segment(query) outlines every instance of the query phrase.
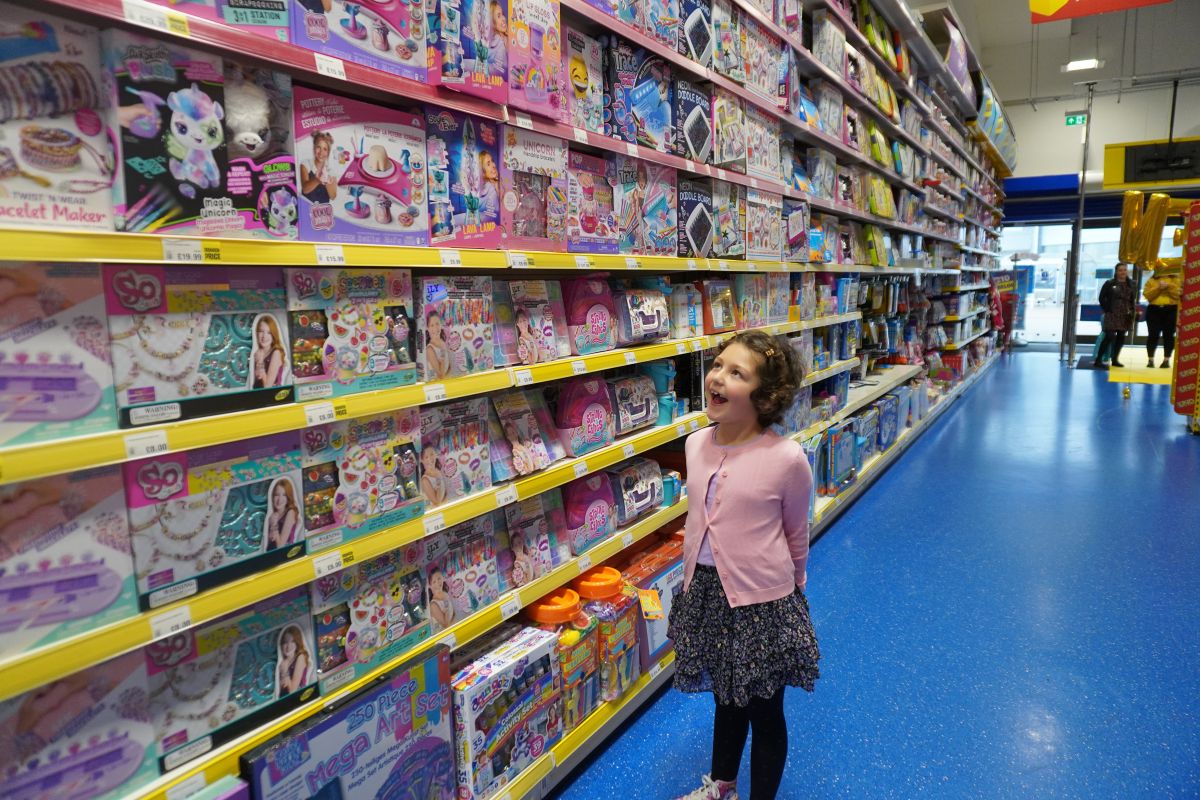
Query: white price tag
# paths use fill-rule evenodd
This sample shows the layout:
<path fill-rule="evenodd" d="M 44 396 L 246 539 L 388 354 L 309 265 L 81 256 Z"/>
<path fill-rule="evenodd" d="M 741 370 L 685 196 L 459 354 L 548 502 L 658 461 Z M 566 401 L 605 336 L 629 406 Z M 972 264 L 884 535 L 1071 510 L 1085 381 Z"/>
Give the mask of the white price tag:
<path fill-rule="evenodd" d="M 686 163 L 686 169 L 691 172 L 698 172 L 698 166 L 696 162 L 687 158 Z"/>
<path fill-rule="evenodd" d="M 677 354 L 682 355 L 687 352 L 687 347 L 685 343 L 681 342 L 676 342 L 676 348 Z"/>
<path fill-rule="evenodd" d="M 636 450 L 635 445 L 631 443 L 623 446 L 622 452 L 624 458 L 630 458 L 635 454 Z"/>
<path fill-rule="evenodd" d="M 336 420 L 336 414 L 332 402 L 323 402 L 310 405 L 305 407 L 306 422 L 309 427 L 331 423 Z"/>
<path fill-rule="evenodd" d="M 580 269 L 590 269 L 592 265 L 591 259 L 587 256 L 580 255 L 575 257 L 576 267 Z"/>
<path fill-rule="evenodd" d="M 503 507 L 516 502 L 518 498 L 518 494 L 516 486 L 508 486 L 496 491 L 496 501 L 497 507 Z"/>
<path fill-rule="evenodd" d="M 756 271 L 757 267 L 755 263 L 753 262 L 746 262 L 748 271 Z"/>
<path fill-rule="evenodd" d="M 724 169 L 718 167 L 716 171 L 718 177 L 722 180 L 728 180 L 728 172 Z"/>
<path fill-rule="evenodd" d="M 687 267 L 689 271 L 694 271 L 698 269 L 698 262 L 694 259 L 688 259 L 687 263 Z"/>
<path fill-rule="evenodd" d="M 440 250 L 440 259 L 443 266 L 447 266 L 462 267 L 462 260 L 461 253 L 457 250 Z"/>
<path fill-rule="evenodd" d="M 519 387 L 531 385 L 533 381 L 531 370 L 527 369 L 522 369 L 520 370 L 515 370 L 513 374 L 514 385 Z"/>
<path fill-rule="evenodd" d="M 699 421 L 694 419 L 689 422 L 689 427 L 692 432 L 695 432 L 699 427 Z"/>
<path fill-rule="evenodd" d="M 164 32 L 186 37 L 190 37 L 190 30 L 187 17 L 180 13 L 157 8 L 148 8 L 136 2 L 123 1 L 122 6 L 125 19 L 132 22 L 154 28 Z M 181 800 L 179 797 L 171 800 Z"/>
<path fill-rule="evenodd" d="M 676 425 L 676 432 L 678 437 L 683 437 L 687 435 L 688 431 L 686 426 L 682 424 Z"/>
<path fill-rule="evenodd" d="M 529 268 L 529 258 L 525 253 L 513 252 L 508 252 L 508 263 L 510 268 L 519 269 Z"/>
<path fill-rule="evenodd" d="M 331 57 L 321 53 L 314 53 L 315 63 L 316 69 L 319 74 L 341 80 L 346 80 L 345 66 L 342 60 L 335 57 Z"/>
<path fill-rule="evenodd" d="M 634 537 L 631 532 L 623 534 L 622 539 L 622 547 L 627 548 L 631 546 L 634 542 Z"/>
<path fill-rule="evenodd" d="M 721 259 L 718 263 L 718 269 L 721 271 L 730 271 L 730 266 L 728 262 Z"/>
<path fill-rule="evenodd" d="M 326 576 L 341 570 L 343 567 L 343 556 L 341 550 L 334 550 L 334 551 L 313 557 L 313 565 L 315 577 L 319 579 Z"/>
<path fill-rule="evenodd" d="M 664 666 L 662 662 L 658 662 L 652 667 L 649 672 L 650 679 L 653 680 L 657 678 L 664 670 Z"/>
<path fill-rule="evenodd" d="M 572 371 L 575 376 L 586 374 L 588 370 L 586 362 L 581 360 L 576 360 L 572 362 Z"/>
<path fill-rule="evenodd" d="M 526 113 L 514 111 L 512 114 L 512 123 L 518 127 L 525 129 L 532 129 L 533 125 L 531 117 Z"/>
<path fill-rule="evenodd" d="M 457 647 L 457 639 L 454 632 L 450 632 L 439 638 L 438 643 L 447 645 L 452 650 Z"/>
<path fill-rule="evenodd" d="M 588 464 L 584 461 L 580 461 L 575 464 L 573 468 L 574 477 L 578 478 L 588 473 Z"/>
<path fill-rule="evenodd" d="M 129 434 L 124 437 L 124 441 L 127 459 L 139 459 L 167 452 L 169 448 L 165 430 L 157 430 L 141 433 Z"/>
<path fill-rule="evenodd" d="M 339 244 L 320 244 L 315 245 L 316 257 L 316 264 L 320 265 L 339 266 L 346 264 L 343 246 Z"/>
<path fill-rule="evenodd" d="M 500 609 L 503 620 L 507 620 L 517 615 L 522 607 L 521 602 L 518 596 L 513 595 L 501 603 Z"/>
<path fill-rule="evenodd" d="M 177 263 L 203 263 L 203 251 L 201 239 L 164 238 L 162 239 L 163 261 Z"/>
<path fill-rule="evenodd" d="M 591 568 L 592 564 L 591 557 L 585 553 L 577 558 L 578 569 L 581 574 Z"/>
<path fill-rule="evenodd" d="M 178 608 L 150 617 L 150 623 L 152 640 L 157 641 L 180 632 L 190 627 L 192 623 L 189 606 L 185 605 Z"/>
<path fill-rule="evenodd" d="M 637 363 L 637 354 L 631 351 L 624 354 L 624 358 L 626 365 L 633 365 Z"/>
<path fill-rule="evenodd" d="M 751 177 L 749 182 L 752 188 L 759 189 L 759 183 L 756 178 Z"/>
<path fill-rule="evenodd" d="M 424 517 L 423 525 L 426 536 L 440 532 L 446 528 L 446 526 L 443 514 L 439 513 Z"/>
<path fill-rule="evenodd" d="M 693 352 L 699 352 L 704 350 L 706 345 L 705 339 L 698 339 L 693 342 L 692 347 Z"/>
<path fill-rule="evenodd" d="M 206 774 L 202 771 L 192 775 L 186 779 L 166 790 L 165 793 L 166 800 L 187 800 L 202 791 L 207 787 L 207 781 Z"/>
<path fill-rule="evenodd" d="M 446 399 L 447 393 L 444 384 L 429 384 L 424 386 L 423 391 L 426 403 L 440 402 Z"/>
<path fill-rule="evenodd" d="M 627 155 L 631 157 L 637 157 L 639 152 L 636 144 L 630 143 L 626 143 L 626 147 Z"/>
<path fill-rule="evenodd" d="M 625 264 L 627 269 L 640 269 L 640 263 L 637 258 L 631 257 L 626 257 Z"/>
<path fill-rule="evenodd" d="M 587 144 L 589 140 L 587 131 L 580 128 L 574 128 L 574 137 L 576 141 L 583 144 Z"/>

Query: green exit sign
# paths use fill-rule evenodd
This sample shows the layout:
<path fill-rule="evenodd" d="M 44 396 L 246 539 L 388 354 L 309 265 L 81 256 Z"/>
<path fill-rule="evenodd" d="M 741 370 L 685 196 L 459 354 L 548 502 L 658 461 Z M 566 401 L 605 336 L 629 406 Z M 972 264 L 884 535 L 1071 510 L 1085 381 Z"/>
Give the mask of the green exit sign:
<path fill-rule="evenodd" d="M 1087 121 L 1087 114 L 1082 112 L 1078 112 L 1076 113 L 1069 113 L 1065 115 L 1065 123 L 1067 127 L 1085 125 Z"/>

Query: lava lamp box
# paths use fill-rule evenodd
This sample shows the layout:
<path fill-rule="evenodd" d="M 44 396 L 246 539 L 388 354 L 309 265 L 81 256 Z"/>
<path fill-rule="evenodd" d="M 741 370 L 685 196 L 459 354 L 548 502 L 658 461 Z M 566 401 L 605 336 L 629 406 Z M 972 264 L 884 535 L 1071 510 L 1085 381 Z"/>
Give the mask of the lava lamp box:
<path fill-rule="evenodd" d="M 419 490 L 417 444 L 419 437 L 419 416 L 414 408 L 366 417 L 339 421 L 307 428 L 301 432 L 304 525 L 308 552 L 317 552 L 402 523 L 419 516 L 424 510 Z"/>
<path fill-rule="evenodd" d="M 316 53 L 347 60 L 369 67 L 423 82 L 427 79 L 426 13 L 423 0 L 369 0 L 363 3 L 346 3 L 327 0 L 290 0 L 293 4 L 290 10 L 291 41 Z"/>
<path fill-rule="evenodd" d="M 240 758 L 243 772 L 252 785 L 255 800 L 338 800 L 344 798 L 421 798 L 425 800 L 452 800 L 455 795 L 455 765 L 452 731 L 449 648 L 441 646 L 395 667 L 383 678 Z"/>
<path fill-rule="evenodd" d="M 299 169 L 300 197 L 299 226 L 302 240 L 407 246 L 427 246 L 429 242 L 427 191 L 425 121 L 421 113 L 391 109 L 297 86 L 295 93 L 296 161 Z"/>
<path fill-rule="evenodd" d="M 120 426 L 129 427 L 289 403 L 293 400 L 293 383 L 287 334 L 286 297 L 282 268 L 104 264 L 103 273 L 113 372 Z"/>
<path fill-rule="evenodd" d="M 210 622 L 169 636 L 142 648 L 149 677 L 149 715 L 155 730 L 155 744 L 162 771 L 172 770 L 317 696 L 311 609 L 306 587 L 298 587 Z"/>
<path fill-rule="evenodd" d="M 714 43 L 712 20 L 712 0 L 679 0 L 679 23 L 678 52 L 705 68 L 712 66 Z"/>
<path fill-rule="evenodd" d="M 560 252 L 566 250 L 566 228 L 567 202 L 566 181 L 568 148 L 565 140 L 506 125 L 503 129 L 502 171 L 503 199 L 501 211 L 503 246 L 512 249 L 529 249 Z"/>
<path fill-rule="evenodd" d="M 619 231 L 614 206 L 614 195 L 607 160 L 572 150 L 568 153 L 568 206 L 567 229 L 568 251 L 578 253 L 615 254 L 619 251 Z"/>
<path fill-rule="evenodd" d="M 312 607 L 318 677 L 322 694 L 329 694 L 387 663 L 394 661 L 415 645 L 429 637 L 430 630 L 424 574 L 425 544 L 417 542 L 319 578 L 309 584 Z"/>
<path fill-rule="evenodd" d="M 286 269 L 292 359 L 298 401 L 340 396 L 365 391 L 394 388 L 416 382 L 415 351 L 415 327 L 411 271 L 404 269 L 339 269 L 314 267 Z"/>
<path fill-rule="evenodd" d="M 227 237 L 296 239 L 296 190 L 292 136 L 292 88 L 289 76 L 266 69 L 240 66 L 234 62 L 170 43 L 113 29 L 102 33 L 110 122 L 115 131 L 118 169 L 111 188 L 117 230 Z"/>
<path fill-rule="evenodd" d="M 0 174 L 6 191 L 0 193 L 0 225 L 87 229 L 109 231 L 113 229 L 112 197 L 113 159 L 110 131 L 105 116 L 108 98 L 101 85 L 101 55 L 97 28 L 5 3 L 0 6 L 0 71 L 6 78 L 0 99 Z"/>
<path fill-rule="evenodd" d="M 156 608 L 303 554 L 304 529 L 302 515 L 299 435 L 291 432 L 155 456 L 123 464 L 123 471 L 138 589 L 144 607 Z"/>
<path fill-rule="evenodd" d="M 421 408 L 421 461 L 422 471 L 420 487 L 428 508 L 432 509 L 454 500 L 485 490 L 491 486 L 490 440 L 488 422 L 488 398 L 476 398 Z"/>
<path fill-rule="evenodd" d="M 617 156 L 612 159 L 615 207 L 620 233 L 620 252 L 641 255 L 677 256 L 678 246 L 677 185 L 675 169 L 624 156 Z"/>
<path fill-rule="evenodd" d="M 112 430 L 118 423 L 104 307 L 104 296 L 100 265 L 87 264 L 18 263 L 0 267 L 0 286 L 4 287 L 5 302 L 0 325 L 0 443 L 13 446 Z"/>
<path fill-rule="evenodd" d="M 0 512 L 5 520 L 0 535 L 0 657 L 8 657 L 136 615 L 138 606 L 121 471 L 114 465 L 0 487 Z"/>
<path fill-rule="evenodd" d="M 558 0 L 511 0 L 508 46 L 510 80 L 508 98 L 509 106 L 535 112 L 555 120 L 559 118 L 564 106 L 564 75 L 562 65 L 560 6 Z"/>
<path fill-rule="evenodd" d="M 714 138 L 712 124 L 712 98 L 708 91 L 693 83 L 685 80 L 677 80 L 674 86 L 674 152 L 684 158 L 707 164 L 712 162 Z"/>
<path fill-rule="evenodd" d="M 678 255 L 682 257 L 706 258 L 711 256 L 715 229 L 713 218 L 712 187 L 711 182 L 702 180 L 680 180 L 678 186 L 678 220 L 680 224 L 678 239 Z"/>
<path fill-rule="evenodd" d="M 566 112 L 562 117 L 565 122 L 594 133 L 603 133 L 603 115 L 605 90 L 602 45 L 598 40 L 569 27 L 564 27 L 565 48 L 563 55 L 566 78 Z"/>
<path fill-rule="evenodd" d="M 491 370 L 494 366 L 494 318 L 492 278 L 488 276 L 453 275 L 421 277 L 415 287 L 418 325 L 417 342 L 417 361 L 418 377 L 426 383 Z"/>
<path fill-rule="evenodd" d="M 426 111 L 429 182 L 428 202 L 430 219 L 430 245 L 490 249 L 501 246 L 500 202 L 501 198 L 499 124 L 457 112 L 429 107 Z"/>
<path fill-rule="evenodd" d="M 747 213 L 746 222 L 747 257 L 780 261 L 784 247 L 782 221 L 782 196 L 754 189 L 747 191 Z"/>
<path fill-rule="evenodd" d="M 288 42 L 290 34 L 290 0 L 149 0 L 152 4 L 164 6 L 204 19 L 242 28 L 248 31 L 281 42 Z"/>
<path fill-rule="evenodd" d="M 507 0 L 441 0 L 436 3 L 428 33 L 430 82 L 502 104 L 508 101 L 507 56 L 509 26 Z"/>
<path fill-rule="evenodd" d="M 140 651 L 132 651 L 0 703 L 0 772 L 4 777 L 4 797 L 16 800 L 71 797 L 75 800 L 116 800 L 139 794 L 139 790 L 160 775 L 154 747 L 154 729 L 146 713 L 149 693 L 145 661 Z"/>

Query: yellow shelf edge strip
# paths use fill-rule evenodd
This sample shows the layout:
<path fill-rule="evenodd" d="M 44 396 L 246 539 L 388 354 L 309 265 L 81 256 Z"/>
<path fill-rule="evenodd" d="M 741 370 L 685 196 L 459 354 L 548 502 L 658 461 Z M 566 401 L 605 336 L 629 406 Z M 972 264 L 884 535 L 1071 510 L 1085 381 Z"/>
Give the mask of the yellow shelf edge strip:
<path fill-rule="evenodd" d="M 863 408 L 867 405 L 883 396 L 893 389 L 921 374 L 923 367 L 907 365 L 893 367 L 895 374 L 887 374 L 888 382 L 871 387 L 871 391 L 848 403 L 846 407 L 838 411 L 829 419 L 813 424 L 799 432 L 790 435 L 795 441 L 802 442 L 819 434 Z"/>

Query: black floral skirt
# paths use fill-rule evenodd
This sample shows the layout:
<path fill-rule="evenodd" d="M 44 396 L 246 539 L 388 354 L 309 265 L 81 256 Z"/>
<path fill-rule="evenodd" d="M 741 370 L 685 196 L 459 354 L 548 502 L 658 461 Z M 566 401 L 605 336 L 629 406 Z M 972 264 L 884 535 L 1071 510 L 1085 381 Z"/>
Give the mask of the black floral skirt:
<path fill-rule="evenodd" d="M 745 707 L 753 697 L 768 698 L 785 686 L 797 686 L 811 692 L 818 677 L 820 654 L 805 596 L 799 591 L 778 600 L 731 608 L 716 569 L 698 564 L 691 586 L 673 602 L 669 620 L 669 636 L 673 640 L 676 654 L 675 688 L 685 692 L 712 692 L 719 704 Z"/>

